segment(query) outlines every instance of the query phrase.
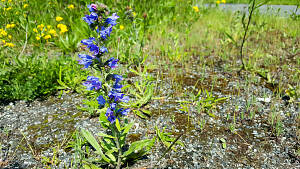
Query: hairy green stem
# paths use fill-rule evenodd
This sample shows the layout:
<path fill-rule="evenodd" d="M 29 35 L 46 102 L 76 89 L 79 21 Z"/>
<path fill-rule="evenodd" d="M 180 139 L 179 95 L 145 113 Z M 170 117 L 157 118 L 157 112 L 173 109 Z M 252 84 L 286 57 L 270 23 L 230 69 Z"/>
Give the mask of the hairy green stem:
<path fill-rule="evenodd" d="M 115 132 L 116 130 L 115 134 L 115 138 L 116 136 L 115 140 L 118 151 L 118 156 L 117 165 L 116 169 L 120 169 L 121 167 L 121 161 L 122 151 L 120 146 L 119 137 L 120 139 L 119 135 L 120 135 L 117 129 L 116 128 L 115 126 Z"/>
<path fill-rule="evenodd" d="M 246 41 L 246 38 L 249 27 L 253 13 L 253 12 L 255 8 L 255 4 L 256 0 L 253 0 L 252 3 L 252 4 L 249 15 L 248 22 L 246 26 L 245 31 L 243 37 L 243 38 L 240 49 L 240 57 L 242 64 L 242 69 L 245 69 L 245 65 L 243 59 L 243 48 Z"/>

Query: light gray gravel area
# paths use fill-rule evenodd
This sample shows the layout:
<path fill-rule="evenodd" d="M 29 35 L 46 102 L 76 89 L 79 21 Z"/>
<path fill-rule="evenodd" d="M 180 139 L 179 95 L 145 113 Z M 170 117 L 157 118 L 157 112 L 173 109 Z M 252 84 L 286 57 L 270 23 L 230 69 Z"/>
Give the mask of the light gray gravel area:
<path fill-rule="evenodd" d="M 262 85 L 247 84 L 243 78 L 233 78 L 230 74 L 215 70 L 214 77 L 217 73 L 217 82 L 212 93 L 216 98 L 227 97 L 227 100 L 217 104 L 206 112 L 199 111 L 194 104 L 189 105 L 189 112 L 182 112 L 181 100 L 192 101 L 189 95 L 195 88 L 201 88 L 212 83 L 208 81 L 200 83 L 196 86 L 190 85 L 201 76 L 210 79 L 210 71 L 202 75 L 195 72 L 190 73 L 184 72 L 179 80 L 170 78 L 159 81 L 156 90 L 156 97 L 162 98 L 153 100 L 144 107 L 154 114 L 148 119 L 141 119 L 132 113 L 128 114 L 128 120 L 136 122 L 128 137 L 138 136 L 134 139 L 151 138 L 155 136 L 155 125 L 160 129 L 164 128 L 169 132 L 173 133 L 175 137 L 182 133 L 180 140 L 185 144 L 184 148 L 176 144 L 177 151 L 170 151 L 162 160 L 158 160 L 167 148 L 162 143 L 158 142 L 146 158 L 138 161 L 129 167 L 130 168 L 208 168 L 300 168 L 300 144 L 299 140 L 300 132 L 299 104 L 295 102 L 289 103 L 281 98 L 274 95 L 272 91 Z M 44 168 L 43 157 L 53 158 L 54 147 L 57 151 L 58 163 L 54 165 L 48 164 L 53 168 L 70 168 L 74 158 L 73 150 L 60 148 L 67 144 L 66 140 L 70 139 L 70 135 L 77 129 L 84 128 L 95 134 L 103 130 L 98 122 L 98 117 L 90 118 L 86 113 L 79 110 L 76 106 L 82 106 L 83 97 L 78 94 L 63 94 L 61 98 L 57 96 L 52 96 L 46 100 L 36 101 L 29 103 L 18 101 L 0 107 L 0 145 L 1 149 L 0 156 L 2 167 L 6 169 L 31 168 Z M 272 114 L 280 118 L 280 126 L 281 132 L 278 137 L 270 121 Z M 184 92 L 176 96 L 174 86 L 180 84 L 184 87 Z M 251 104 L 247 104 L 250 98 L 254 98 Z M 235 93 L 238 85 L 241 91 Z M 205 99 L 206 95 L 202 93 L 201 98 Z M 226 146 L 224 147 L 222 140 L 226 141 Z M 244 119 L 240 118 L 244 111 Z"/>

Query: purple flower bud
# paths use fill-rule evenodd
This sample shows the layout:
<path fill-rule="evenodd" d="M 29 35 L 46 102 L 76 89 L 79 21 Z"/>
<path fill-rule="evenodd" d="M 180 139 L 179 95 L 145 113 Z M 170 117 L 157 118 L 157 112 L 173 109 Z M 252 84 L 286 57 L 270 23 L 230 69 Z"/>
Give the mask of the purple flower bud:
<path fill-rule="evenodd" d="M 90 4 L 92 5 L 87 5 L 87 7 L 89 10 L 89 12 L 93 12 L 97 11 L 97 5 L 95 4 Z"/>

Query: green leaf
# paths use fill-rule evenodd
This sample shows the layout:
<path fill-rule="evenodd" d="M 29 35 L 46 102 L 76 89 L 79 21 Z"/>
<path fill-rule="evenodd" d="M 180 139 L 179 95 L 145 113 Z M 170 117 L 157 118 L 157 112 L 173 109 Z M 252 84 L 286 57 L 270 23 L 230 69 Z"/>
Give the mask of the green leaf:
<path fill-rule="evenodd" d="M 147 140 L 142 140 L 134 142 L 130 145 L 129 149 L 125 152 L 124 153 L 122 156 L 123 157 L 129 156 L 131 154 L 137 151 L 137 152 L 141 151 L 145 151 L 145 152 L 149 151 L 151 147 L 152 147 L 155 140 L 153 139 L 145 139 Z"/>
<path fill-rule="evenodd" d="M 99 136 L 102 137 L 106 137 L 114 139 L 117 137 L 113 137 L 113 136 L 102 133 L 98 133 Z"/>
<path fill-rule="evenodd" d="M 100 168 L 93 164 L 89 164 L 87 165 L 87 164 L 82 166 L 84 167 L 82 168 L 87 169 L 103 169 L 101 168 Z"/>
<path fill-rule="evenodd" d="M 82 134 L 89 143 L 96 149 L 96 153 L 100 154 L 103 159 L 104 160 L 109 163 L 110 161 L 103 153 L 101 149 L 101 146 L 100 146 L 95 138 L 88 130 L 82 129 L 81 132 Z"/>
<path fill-rule="evenodd" d="M 121 127 L 120 126 L 119 119 L 117 117 L 115 123 L 117 129 L 118 129 L 119 132 L 121 132 Z"/>
<path fill-rule="evenodd" d="M 126 125 L 122 128 L 123 132 L 122 134 L 127 134 L 133 125 L 135 123 L 132 122 Z"/>
<path fill-rule="evenodd" d="M 223 143 L 222 144 L 223 149 L 226 149 L 227 145 L 226 144 L 226 140 L 223 138 L 222 138 L 219 140 Z"/>
<path fill-rule="evenodd" d="M 133 110 L 134 113 L 140 117 L 144 119 L 148 118 L 147 117 L 147 116 L 144 115 L 143 112 L 142 112 L 138 110 Z"/>

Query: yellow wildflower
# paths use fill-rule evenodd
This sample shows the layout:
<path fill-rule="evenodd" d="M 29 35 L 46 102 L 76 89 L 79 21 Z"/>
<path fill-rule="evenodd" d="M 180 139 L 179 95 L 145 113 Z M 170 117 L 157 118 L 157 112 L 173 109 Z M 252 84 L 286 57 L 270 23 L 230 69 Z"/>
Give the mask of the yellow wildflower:
<path fill-rule="evenodd" d="M 8 0 L 8 2 L 12 2 L 12 0 Z"/>
<path fill-rule="evenodd" d="M 124 26 L 122 25 L 120 25 L 120 30 L 124 30 Z"/>
<path fill-rule="evenodd" d="M 37 33 L 39 31 L 35 28 L 34 27 L 33 32 Z"/>
<path fill-rule="evenodd" d="M 7 29 L 12 28 L 13 28 L 17 25 L 13 24 L 7 24 L 6 27 Z"/>
<path fill-rule="evenodd" d="M 2 40 L 2 43 L 5 44 L 7 42 L 4 40 Z"/>
<path fill-rule="evenodd" d="M 12 43 L 5 43 L 4 47 L 5 46 L 9 47 L 13 47 L 16 46 Z"/>
<path fill-rule="evenodd" d="M 27 8 L 29 5 L 28 4 L 24 4 L 23 7 L 23 8 Z"/>
<path fill-rule="evenodd" d="M 46 41 L 47 40 L 51 38 L 51 35 L 47 35 L 43 37 Z"/>
<path fill-rule="evenodd" d="M 69 4 L 67 8 L 70 9 L 74 9 L 74 5 L 72 4 L 70 4 L 70 6 Z"/>
<path fill-rule="evenodd" d="M 54 29 L 50 29 L 48 32 L 49 34 L 56 35 L 56 31 Z"/>
<path fill-rule="evenodd" d="M 36 36 L 36 40 L 40 40 L 40 36 Z"/>
<path fill-rule="evenodd" d="M 7 32 L 5 30 L 1 29 L 0 28 L 0 32 L 1 38 L 3 36 L 7 36 Z"/>
<path fill-rule="evenodd" d="M 11 7 L 7 7 L 9 8 L 4 8 L 4 11 L 8 11 L 12 9 Z"/>
<path fill-rule="evenodd" d="M 226 0 L 221 0 L 222 3 L 226 3 Z"/>
<path fill-rule="evenodd" d="M 51 27 L 51 25 L 47 25 L 47 28 L 50 29 Z"/>
<path fill-rule="evenodd" d="M 63 24 L 58 24 L 57 27 L 60 28 L 60 34 L 62 34 L 68 31 L 67 26 Z"/>
<path fill-rule="evenodd" d="M 56 19 L 57 22 L 59 22 L 63 20 L 63 18 L 59 16 L 57 16 Z"/>
<path fill-rule="evenodd" d="M 136 17 L 137 13 L 136 15 L 136 12 L 132 12 L 133 17 Z"/>
<path fill-rule="evenodd" d="M 199 12 L 199 8 L 197 6 L 193 6 L 193 8 L 195 12 Z"/>
<path fill-rule="evenodd" d="M 3 2 L 5 2 L 5 0 L 0 0 Z"/>
<path fill-rule="evenodd" d="M 27 17 L 27 14 L 23 14 L 24 17 Z"/>
<path fill-rule="evenodd" d="M 216 2 L 216 4 L 220 4 L 221 2 L 222 1 L 218 0 Z"/>
<path fill-rule="evenodd" d="M 10 35 L 7 36 L 9 37 L 7 38 L 12 39 L 12 36 Z"/>
<path fill-rule="evenodd" d="M 42 31 L 44 27 L 44 24 L 41 24 L 36 27 Z"/>
<path fill-rule="evenodd" d="M 42 37 L 46 34 L 43 33 L 41 33 L 41 37 Z"/>

